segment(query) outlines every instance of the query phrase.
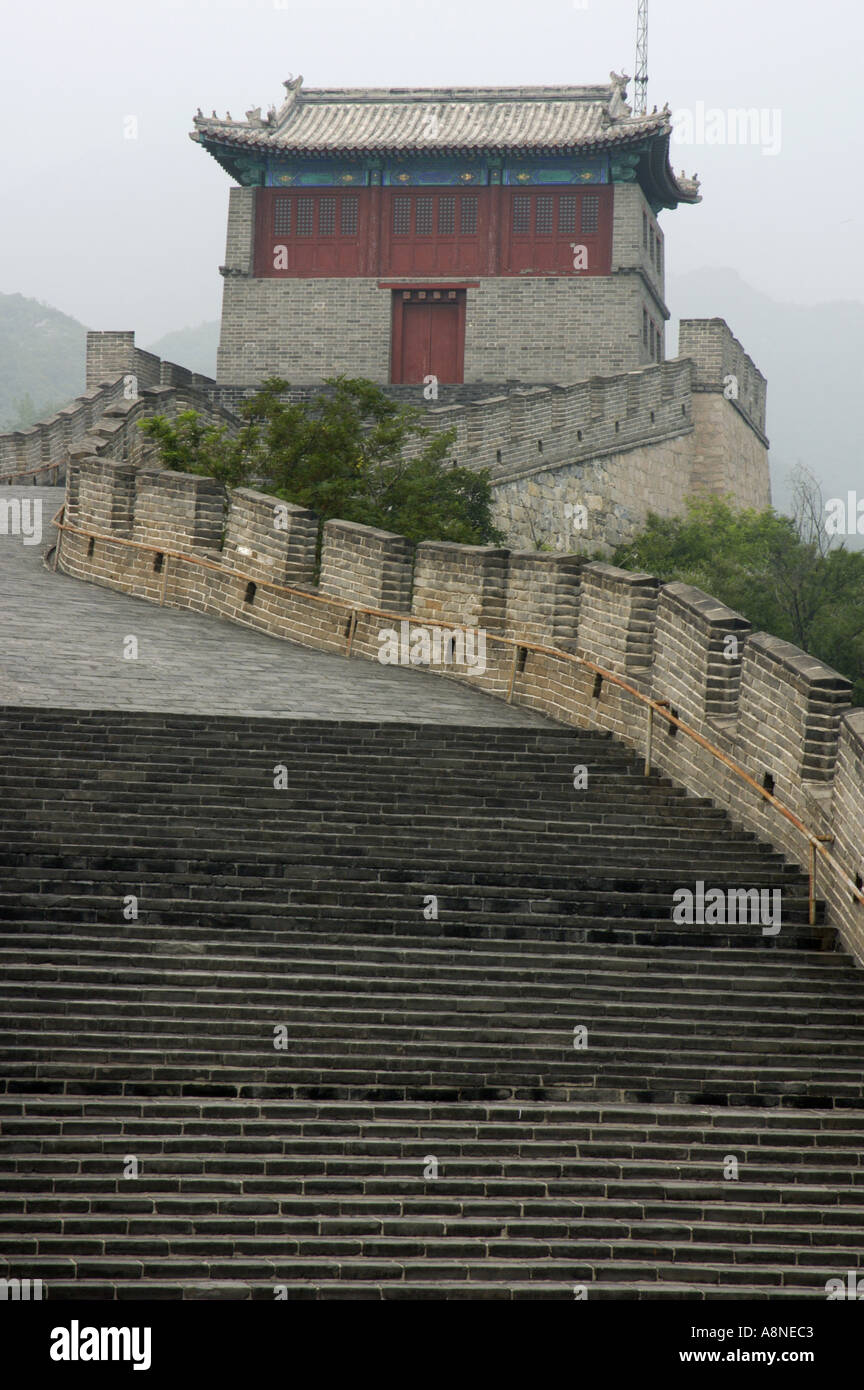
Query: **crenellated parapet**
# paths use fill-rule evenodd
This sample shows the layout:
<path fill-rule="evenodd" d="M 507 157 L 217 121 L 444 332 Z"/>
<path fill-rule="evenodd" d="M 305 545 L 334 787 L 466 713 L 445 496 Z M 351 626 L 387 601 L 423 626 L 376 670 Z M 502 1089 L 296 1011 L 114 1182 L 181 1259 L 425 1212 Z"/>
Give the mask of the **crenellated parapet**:
<path fill-rule="evenodd" d="M 0 434 L 0 482 L 51 483 L 63 480 L 71 457 L 102 455 L 108 458 L 138 461 L 154 453 L 154 446 L 137 427 L 142 418 L 160 413 L 174 419 L 183 410 L 195 410 L 209 421 L 234 429 L 238 423 L 232 413 L 213 402 L 206 388 L 216 385 L 212 380 L 135 347 L 133 331 L 125 332 L 87 333 L 86 391 L 48 419 L 29 428 Z"/>
<path fill-rule="evenodd" d="M 684 321 L 680 358 L 562 384 L 441 387 L 440 394 L 427 401 L 419 388 L 384 387 L 402 402 L 423 405 L 423 424 L 434 434 L 452 430 L 451 462 L 490 475 L 494 521 L 513 549 L 539 548 L 557 554 L 610 554 L 643 526 L 650 512 L 667 517 L 683 514 L 691 495 L 729 496 L 739 506 L 761 508 L 770 504 L 764 379 L 722 319 Z M 136 463 L 156 459 L 157 447 L 139 427 L 145 418 L 158 413 L 172 419 L 189 410 L 232 433 L 240 427 L 239 404 L 256 388 L 219 385 L 135 347 L 133 332 L 88 333 L 87 393 L 45 423 L 0 437 L 0 481 L 60 482 L 69 459 L 98 455 Z M 289 387 L 285 397 L 304 401 L 318 391 L 308 386 Z M 419 451 L 425 441 L 417 436 L 410 446 Z"/>

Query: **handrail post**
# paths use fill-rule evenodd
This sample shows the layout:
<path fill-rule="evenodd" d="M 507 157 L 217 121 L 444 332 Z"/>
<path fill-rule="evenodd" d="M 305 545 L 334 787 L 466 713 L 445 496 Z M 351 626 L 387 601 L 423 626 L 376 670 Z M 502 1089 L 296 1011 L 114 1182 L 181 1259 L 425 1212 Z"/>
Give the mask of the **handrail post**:
<path fill-rule="evenodd" d="M 56 572 L 59 558 L 61 544 L 65 526 L 65 501 L 52 520 L 52 524 L 56 525 L 57 529 L 57 535 L 55 543 L 53 560 L 52 565 L 52 572 Z M 58 516 L 60 519 L 58 523 Z"/>
<path fill-rule="evenodd" d="M 170 555 L 165 555 L 162 576 L 162 580 L 160 592 L 159 605 L 164 607 L 166 592 L 168 573 L 170 562 Z"/>
<path fill-rule="evenodd" d="M 514 641 L 513 648 L 513 652 L 507 697 L 507 704 L 512 703 L 515 680 L 517 669 L 519 646 Z"/>
<path fill-rule="evenodd" d="M 652 770 L 652 751 L 654 716 L 655 708 L 664 708 L 669 706 L 668 700 L 647 703 L 648 707 L 646 750 L 644 769 L 644 775 L 649 776 Z"/>
<path fill-rule="evenodd" d="M 353 640 L 358 622 L 358 613 L 356 609 L 352 609 L 349 620 L 349 624 L 347 638 L 346 652 L 345 653 L 346 659 L 350 659 Z"/>
<path fill-rule="evenodd" d="M 809 842 L 809 880 L 808 903 L 808 925 L 815 926 L 815 908 L 816 898 L 815 893 L 816 871 L 816 843 L 833 843 L 834 836 L 813 836 Z"/>

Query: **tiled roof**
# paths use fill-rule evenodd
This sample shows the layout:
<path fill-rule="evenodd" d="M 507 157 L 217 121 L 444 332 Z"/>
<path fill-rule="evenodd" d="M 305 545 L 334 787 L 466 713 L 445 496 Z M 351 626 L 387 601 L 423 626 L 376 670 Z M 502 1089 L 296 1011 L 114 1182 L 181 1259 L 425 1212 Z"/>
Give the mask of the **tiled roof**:
<path fill-rule="evenodd" d="M 282 107 L 262 120 L 259 112 L 249 112 L 245 121 L 199 117 L 195 119 L 197 138 L 273 151 L 314 153 L 391 151 L 395 152 L 418 148 L 475 151 L 609 146 L 671 129 L 669 111 L 633 118 L 625 108 L 617 118 L 613 116 L 615 85 L 583 87 L 305 90 L 288 83 L 289 95 Z"/>
<path fill-rule="evenodd" d="M 465 154 L 612 150 L 648 140 L 663 142 L 667 150 L 672 118 L 668 108 L 634 117 L 625 99 L 627 79 L 611 73 L 609 85 L 499 88 L 357 89 L 302 89 L 302 77 L 286 81 L 286 101 L 262 117 L 260 107 L 247 112 L 245 121 L 196 115 L 192 139 L 212 149 L 314 156 L 365 154 L 398 154 L 416 150 Z M 676 180 L 675 194 L 682 200 L 695 201 L 698 187 L 692 180 Z"/>

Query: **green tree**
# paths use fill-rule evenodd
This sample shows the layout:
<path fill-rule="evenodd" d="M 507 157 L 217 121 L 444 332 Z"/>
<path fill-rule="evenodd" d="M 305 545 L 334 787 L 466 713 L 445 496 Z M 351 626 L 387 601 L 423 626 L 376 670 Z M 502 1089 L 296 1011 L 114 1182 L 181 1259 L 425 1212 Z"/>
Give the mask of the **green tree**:
<path fill-rule="evenodd" d="M 157 415 L 139 421 L 139 429 L 156 443 L 160 458 L 165 467 L 176 471 L 196 473 L 214 477 L 226 488 L 240 486 L 248 476 L 247 454 L 249 445 L 245 430 L 233 436 L 225 426 L 208 425 L 194 410 L 180 412 L 175 419 Z"/>
<path fill-rule="evenodd" d="M 448 464 L 454 432 L 435 433 L 424 423 L 421 409 L 392 401 L 378 386 L 366 380 L 335 377 L 310 402 L 287 402 L 281 399 L 289 384 L 278 378 L 269 378 L 241 408 L 244 424 L 234 436 L 221 426 L 207 426 L 195 412 L 186 412 L 173 421 L 157 416 L 141 422 L 141 429 L 156 441 L 165 466 L 215 477 L 227 488 L 251 484 L 287 501 L 312 508 L 324 520 L 336 517 L 398 532 L 412 540 L 437 539 L 473 544 L 500 543 L 504 538 L 492 523 L 489 475 Z"/>
<path fill-rule="evenodd" d="M 826 546 L 809 526 L 804 528 L 800 518 L 781 516 L 772 509 L 736 511 L 726 499 L 705 498 L 691 501 L 683 517 L 663 518 L 651 513 L 642 531 L 616 552 L 613 562 L 624 568 L 649 571 L 665 582 L 676 580 L 695 585 L 747 617 L 755 627 L 792 642 L 832 666 L 855 683 L 854 699 L 864 705 L 864 552 Z"/>

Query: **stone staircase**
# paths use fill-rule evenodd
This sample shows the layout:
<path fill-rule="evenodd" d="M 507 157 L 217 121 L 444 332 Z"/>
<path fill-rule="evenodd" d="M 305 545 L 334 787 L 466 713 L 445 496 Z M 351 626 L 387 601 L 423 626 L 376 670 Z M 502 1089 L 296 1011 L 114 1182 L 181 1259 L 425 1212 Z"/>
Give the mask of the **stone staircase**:
<path fill-rule="evenodd" d="M 712 807 L 651 776 L 624 746 L 597 730 L 272 720 L 8 707 L 0 711 L 0 957 L 5 1005 L 0 1042 L 0 1277 L 43 1278 L 49 1298 L 555 1298 L 776 1298 L 825 1298 L 825 1282 L 859 1266 L 864 1238 L 864 980 L 822 919 L 808 926 L 807 880 Z M 675 925 L 670 914 L 675 889 L 708 886 L 781 890 L 783 926 L 776 937 L 748 925 Z M 574 766 L 587 768 L 587 787 L 574 788 Z"/>

